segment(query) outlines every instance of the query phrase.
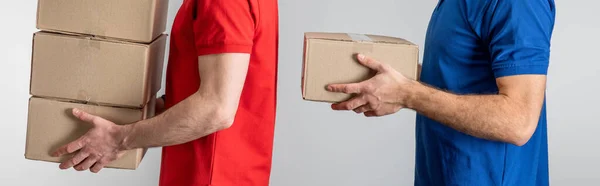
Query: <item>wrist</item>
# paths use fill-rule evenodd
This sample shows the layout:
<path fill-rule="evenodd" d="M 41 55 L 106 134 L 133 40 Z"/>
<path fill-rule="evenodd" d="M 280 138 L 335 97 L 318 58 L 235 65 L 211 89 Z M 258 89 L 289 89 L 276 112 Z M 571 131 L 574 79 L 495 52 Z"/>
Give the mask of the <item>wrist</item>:
<path fill-rule="evenodd" d="M 414 80 L 408 80 L 410 81 L 401 87 L 403 89 L 401 94 L 400 103 L 403 108 L 414 109 L 414 103 L 420 91 L 421 86 L 422 86 L 418 81 Z"/>
<path fill-rule="evenodd" d="M 135 124 L 127 124 L 129 125 L 125 125 L 119 126 L 120 139 L 119 142 L 119 149 L 123 151 L 128 150 L 134 149 L 135 148 L 133 144 L 133 138 L 132 136 Z"/>

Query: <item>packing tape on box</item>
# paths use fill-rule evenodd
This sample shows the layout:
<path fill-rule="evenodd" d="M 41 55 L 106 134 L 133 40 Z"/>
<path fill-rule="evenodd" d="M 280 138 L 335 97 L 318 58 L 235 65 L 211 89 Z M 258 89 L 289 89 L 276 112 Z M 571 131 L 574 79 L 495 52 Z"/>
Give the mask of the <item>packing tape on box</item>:
<path fill-rule="evenodd" d="M 367 35 L 361 34 L 348 33 L 347 35 L 354 41 L 359 42 L 373 42 L 373 40 L 369 37 Z"/>
<path fill-rule="evenodd" d="M 356 53 L 372 53 L 373 49 L 373 40 L 369 37 L 367 35 L 361 34 L 347 33 L 348 36 L 355 42 L 353 45 L 353 52 Z"/>

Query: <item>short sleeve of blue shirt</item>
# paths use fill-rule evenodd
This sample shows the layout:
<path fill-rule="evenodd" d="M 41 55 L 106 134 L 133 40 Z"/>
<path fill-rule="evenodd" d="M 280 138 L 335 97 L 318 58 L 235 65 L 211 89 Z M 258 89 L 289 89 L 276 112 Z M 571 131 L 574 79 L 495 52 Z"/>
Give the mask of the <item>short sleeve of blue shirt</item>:
<path fill-rule="evenodd" d="M 495 94 L 499 91 L 495 80 L 502 77 L 527 74 L 536 74 L 547 75 L 550 55 L 550 44 L 555 18 L 555 6 L 553 0 L 440 0 L 431 17 L 426 37 L 421 81 L 431 86 L 457 94 Z M 546 113 L 544 103 L 537 128 L 532 137 L 525 145 L 519 147 L 511 144 L 486 140 L 467 135 L 421 115 L 417 114 L 416 136 L 415 185 L 524 185 L 543 186 L 548 185 L 548 155 Z"/>
<path fill-rule="evenodd" d="M 550 39 L 552 34 L 552 28 L 554 24 L 554 4 L 548 0 L 494 0 L 489 2 L 489 6 L 476 7 L 478 11 L 483 13 L 481 21 L 473 22 L 470 24 L 475 25 L 480 24 L 480 33 L 484 43 L 488 46 L 491 56 L 492 68 L 495 74 L 495 77 L 499 77 L 522 74 L 546 74 L 548 66 L 549 58 Z"/>

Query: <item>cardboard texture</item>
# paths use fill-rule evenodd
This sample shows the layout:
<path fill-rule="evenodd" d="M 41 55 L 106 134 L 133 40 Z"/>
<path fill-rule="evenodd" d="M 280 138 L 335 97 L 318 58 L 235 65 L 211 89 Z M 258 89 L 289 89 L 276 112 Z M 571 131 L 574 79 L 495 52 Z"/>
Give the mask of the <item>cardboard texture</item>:
<path fill-rule="evenodd" d="M 149 43 L 166 31 L 166 23 L 168 7 L 168 0 L 38 0 L 37 28 L 41 30 L 57 32 L 77 33 L 105 37 L 143 43 Z"/>
<path fill-rule="evenodd" d="M 352 95 L 340 93 L 334 93 L 326 91 L 326 86 L 333 83 L 357 83 L 368 79 L 374 75 L 370 69 L 361 65 L 356 59 L 355 54 L 362 53 L 383 63 L 387 63 L 402 74 L 411 79 L 416 79 L 417 75 L 419 49 L 418 46 L 404 39 L 384 36 L 340 33 L 323 33 L 312 32 L 305 33 L 302 80 L 302 91 L 303 99 L 312 101 L 327 102 L 333 103 L 348 100 Z"/>
<path fill-rule="evenodd" d="M 101 105 L 142 108 L 160 88 L 161 84 L 166 38 L 165 34 L 150 44 L 143 44 L 101 40 L 95 38 L 40 32 L 34 34 L 30 94 L 37 97 L 70 99 L 94 103 Z"/>
<path fill-rule="evenodd" d="M 108 107 L 77 103 L 32 97 L 29 101 L 29 107 L 26 146 L 25 156 L 27 159 L 51 162 L 61 162 L 70 158 L 73 154 L 66 155 L 61 157 L 52 157 L 51 155 L 56 149 L 77 139 L 84 134 L 90 129 L 91 125 L 80 120 L 73 116 L 71 112 L 71 108 L 79 108 L 91 114 L 97 115 L 118 124 L 129 124 L 147 118 L 153 117 L 155 103 L 154 99 L 141 109 L 135 109 Z M 124 156 L 111 163 L 106 167 L 110 168 L 129 169 L 133 170 L 138 167 L 145 153 L 146 149 L 136 149 L 127 151 Z"/>

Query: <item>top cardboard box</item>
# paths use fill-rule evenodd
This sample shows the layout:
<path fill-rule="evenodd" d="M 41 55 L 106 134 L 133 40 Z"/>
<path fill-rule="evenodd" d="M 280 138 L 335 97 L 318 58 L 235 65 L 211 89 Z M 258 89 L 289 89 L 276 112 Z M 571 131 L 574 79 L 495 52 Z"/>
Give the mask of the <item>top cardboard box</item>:
<path fill-rule="evenodd" d="M 168 7 L 168 0 L 38 0 L 37 28 L 46 31 L 83 34 L 122 40 L 141 43 L 149 43 L 166 31 L 166 22 Z"/>
<path fill-rule="evenodd" d="M 340 33 L 305 33 L 302 80 L 302 95 L 305 100 L 334 103 L 344 101 L 350 99 L 351 95 L 340 93 L 334 93 L 326 91 L 326 86 L 333 83 L 357 83 L 368 79 L 374 75 L 370 69 L 361 65 L 356 59 L 356 53 L 362 53 L 383 63 L 387 63 L 395 69 L 410 79 L 416 79 L 417 77 L 419 50 L 418 46 L 404 39 L 386 36 Z"/>

